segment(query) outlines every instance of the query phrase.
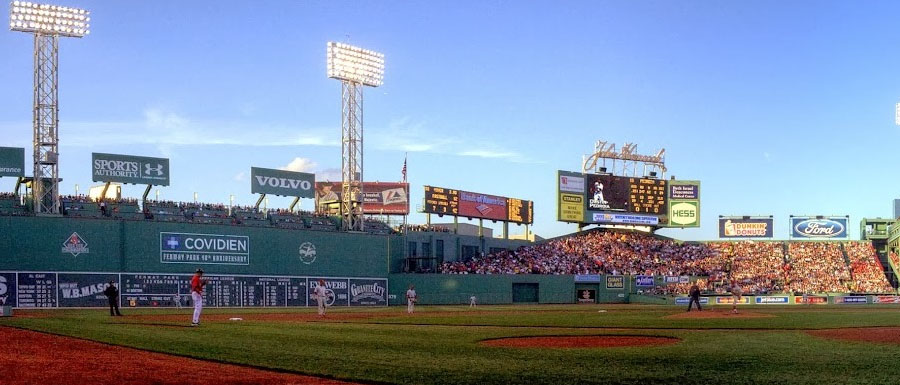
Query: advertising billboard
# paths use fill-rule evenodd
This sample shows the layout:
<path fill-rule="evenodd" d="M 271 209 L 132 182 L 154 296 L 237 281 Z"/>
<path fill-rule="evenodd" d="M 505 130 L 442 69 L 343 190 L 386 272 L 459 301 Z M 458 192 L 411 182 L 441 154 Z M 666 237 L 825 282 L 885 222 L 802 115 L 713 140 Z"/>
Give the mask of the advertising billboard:
<path fill-rule="evenodd" d="M 790 217 L 791 233 L 791 237 L 796 238 L 819 239 L 844 239 L 848 237 L 847 229 L 848 221 L 848 217 L 839 217 L 835 216 L 831 217 L 818 216 L 816 217 Z"/>
<path fill-rule="evenodd" d="M 505 221 L 508 217 L 506 198 L 502 197 L 478 193 L 464 191 L 460 191 L 459 196 L 459 216 L 467 217 L 488 219 Z"/>
<path fill-rule="evenodd" d="M 397 182 L 363 182 L 363 213 L 375 215 L 409 215 L 409 184 Z M 328 211 L 332 206 L 337 209 L 336 203 L 341 201 L 342 187 L 342 182 L 315 182 L 315 195 L 320 211 Z"/>
<path fill-rule="evenodd" d="M 169 186 L 170 180 L 169 159 L 149 157 L 100 153 L 92 153 L 92 182 L 113 182 L 133 184 L 141 184 L 161 186 Z"/>
<path fill-rule="evenodd" d="M 273 169 L 255 167 L 251 167 L 251 193 L 256 194 L 270 194 L 280 196 L 307 198 L 315 198 L 315 193 L 314 189 L 315 181 L 315 175 L 311 173 L 296 172 Z"/>
<path fill-rule="evenodd" d="M 700 181 L 681 181 L 671 180 L 667 182 L 666 189 L 668 204 L 668 226 L 685 228 L 692 227 L 700 227 Z"/>
<path fill-rule="evenodd" d="M 774 219 L 770 217 L 766 218 L 738 217 L 721 217 L 718 224 L 719 234 L 719 238 L 727 239 L 728 238 L 773 238 L 774 234 Z"/>
<path fill-rule="evenodd" d="M 669 205 L 669 226 L 674 227 L 699 227 L 700 221 L 700 216 L 699 201 L 672 201 Z"/>
<path fill-rule="evenodd" d="M 557 174 L 558 199 L 557 204 L 557 221 L 578 223 L 585 222 L 585 184 L 586 182 L 584 174 L 559 170 Z"/>
<path fill-rule="evenodd" d="M 432 214 L 457 216 L 471 218 L 488 219 L 496 221 L 504 221 L 529 224 L 533 223 L 533 202 L 525 200 L 445 188 L 425 185 L 424 190 L 424 201 L 423 212 Z"/>
<path fill-rule="evenodd" d="M 0 177 L 24 177 L 24 148 L 0 147 Z"/>

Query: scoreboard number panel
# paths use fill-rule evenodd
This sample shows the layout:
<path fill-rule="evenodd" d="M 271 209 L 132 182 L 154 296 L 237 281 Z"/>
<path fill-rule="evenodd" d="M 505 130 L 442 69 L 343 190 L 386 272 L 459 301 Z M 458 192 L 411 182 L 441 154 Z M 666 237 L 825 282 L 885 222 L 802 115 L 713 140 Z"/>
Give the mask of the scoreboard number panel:
<path fill-rule="evenodd" d="M 629 202 L 629 211 L 636 213 L 658 215 L 667 215 L 666 180 L 638 178 L 629 178 L 629 187 L 630 191 Z"/>
<path fill-rule="evenodd" d="M 424 186 L 425 190 L 425 203 L 424 212 L 429 213 L 443 215 L 459 215 L 459 191 L 456 190 L 430 186 Z"/>
<path fill-rule="evenodd" d="M 533 202 L 516 198 L 507 198 L 508 222 L 523 223 L 529 224 L 533 223 Z"/>

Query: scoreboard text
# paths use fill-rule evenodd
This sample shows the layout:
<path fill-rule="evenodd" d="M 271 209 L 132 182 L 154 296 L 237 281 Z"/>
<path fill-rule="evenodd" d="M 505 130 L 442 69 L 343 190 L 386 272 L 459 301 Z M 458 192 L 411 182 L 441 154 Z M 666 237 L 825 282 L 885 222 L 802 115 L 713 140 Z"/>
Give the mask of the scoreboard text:
<path fill-rule="evenodd" d="M 429 213 L 443 215 L 458 215 L 459 211 L 459 190 L 447 189 L 439 187 L 428 186 L 424 186 L 425 192 L 425 203 L 424 212 Z"/>
<path fill-rule="evenodd" d="M 666 181 L 655 179 L 629 178 L 630 198 L 630 211 L 637 213 L 657 215 L 665 215 L 667 210 L 666 197 Z"/>

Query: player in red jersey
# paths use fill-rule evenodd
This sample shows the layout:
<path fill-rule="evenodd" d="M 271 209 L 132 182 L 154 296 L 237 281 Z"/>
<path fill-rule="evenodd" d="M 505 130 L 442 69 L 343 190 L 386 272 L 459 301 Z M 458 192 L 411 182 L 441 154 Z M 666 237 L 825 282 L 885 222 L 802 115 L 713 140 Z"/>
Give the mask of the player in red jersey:
<path fill-rule="evenodd" d="M 191 294 L 194 306 L 192 322 L 191 326 L 199 326 L 199 321 L 203 305 L 203 298 L 202 294 L 204 286 L 209 282 L 205 279 L 201 279 L 204 273 L 202 269 L 198 269 L 195 273 L 191 280 Z"/>

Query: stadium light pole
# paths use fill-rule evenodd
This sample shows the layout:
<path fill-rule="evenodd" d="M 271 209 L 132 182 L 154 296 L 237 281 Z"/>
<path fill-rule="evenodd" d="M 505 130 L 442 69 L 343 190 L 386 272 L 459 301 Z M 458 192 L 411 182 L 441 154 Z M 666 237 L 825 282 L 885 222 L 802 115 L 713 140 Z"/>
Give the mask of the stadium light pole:
<path fill-rule="evenodd" d="M 60 214 L 59 179 L 58 160 L 59 156 L 58 119 L 58 45 L 60 37 L 73 37 L 80 38 L 89 34 L 90 13 L 86 10 L 60 6 L 20 1 L 12 1 L 10 5 L 10 30 L 34 34 L 33 135 L 34 150 L 33 155 L 34 168 L 32 185 L 34 212 L 38 214 Z"/>
<path fill-rule="evenodd" d="M 383 84 L 384 68 L 384 54 L 342 43 L 327 42 L 327 77 L 341 80 L 342 86 L 342 189 L 341 202 L 342 230 L 364 231 L 363 204 L 363 86 L 377 87 Z"/>

